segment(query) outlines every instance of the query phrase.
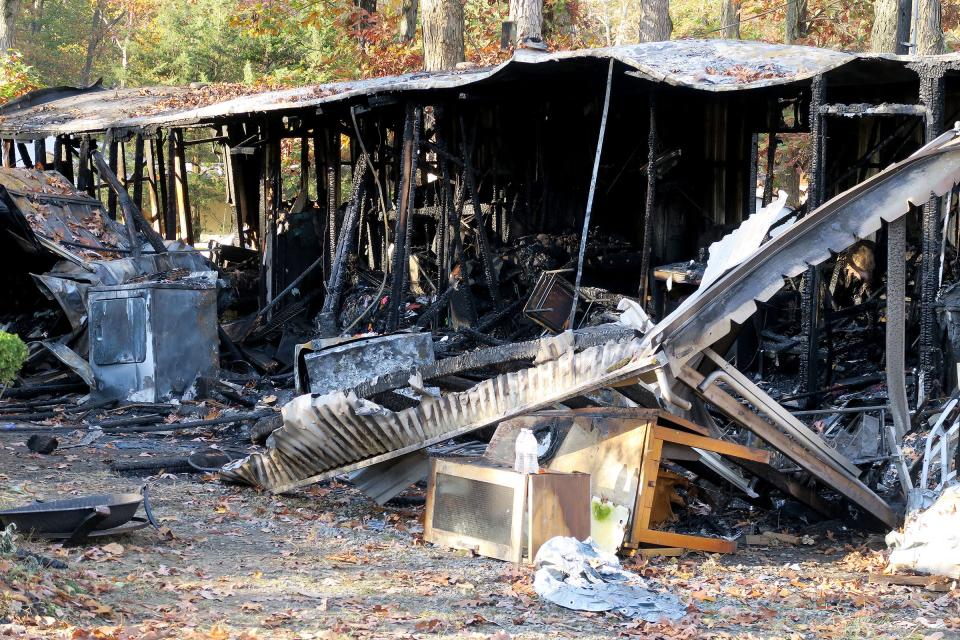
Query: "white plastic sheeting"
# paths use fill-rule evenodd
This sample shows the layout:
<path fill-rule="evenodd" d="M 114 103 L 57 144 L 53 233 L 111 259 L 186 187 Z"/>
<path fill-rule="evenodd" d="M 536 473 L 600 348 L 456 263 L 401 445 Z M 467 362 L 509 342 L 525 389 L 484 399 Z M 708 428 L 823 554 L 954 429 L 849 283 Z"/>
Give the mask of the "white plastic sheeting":
<path fill-rule="evenodd" d="M 927 510 L 908 516 L 903 532 L 894 531 L 887 535 L 886 541 L 891 550 L 888 567 L 890 571 L 905 570 L 960 579 L 960 485 L 954 485 L 947 488 Z"/>

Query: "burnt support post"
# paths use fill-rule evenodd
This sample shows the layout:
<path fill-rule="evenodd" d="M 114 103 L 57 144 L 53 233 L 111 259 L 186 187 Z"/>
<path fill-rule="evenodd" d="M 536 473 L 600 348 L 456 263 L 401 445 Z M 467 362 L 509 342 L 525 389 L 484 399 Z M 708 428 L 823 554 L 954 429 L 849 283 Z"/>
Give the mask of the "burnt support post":
<path fill-rule="evenodd" d="M 194 234 L 189 196 L 188 173 L 185 156 L 184 133 L 183 129 L 176 129 L 171 131 L 171 138 L 173 138 L 176 155 L 170 159 L 174 169 L 176 190 L 174 194 L 179 218 L 181 236 L 189 245 L 194 243 Z"/>
<path fill-rule="evenodd" d="M 170 217 L 169 174 L 165 151 L 166 141 L 162 130 L 158 128 L 153 145 L 156 157 L 157 177 L 157 185 L 159 197 L 160 215 L 158 222 L 166 240 L 175 240 L 175 217 L 173 224 L 173 236 L 169 234 L 170 226 L 167 221 Z"/>
<path fill-rule="evenodd" d="M 412 226 L 410 220 L 413 214 L 415 197 L 420 129 L 422 118 L 422 107 L 408 102 L 404 122 L 404 131 L 401 152 L 401 165 L 397 199 L 397 215 L 394 234 L 394 248 L 392 277 L 386 328 L 389 333 L 398 329 L 400 314 L 400 306 L 408 288 L 409 270 L 408 260 Z"/>
<path fill-rule="evenodd" d="M 810 394 L 804 404 L 808 407 L 816 406 L 818 402 L 817 395 L 812 393 L 819 387 L 819 339 L 821 303 L 820 288 L 820 266 L 810 266 L 803 277 L 801 307 L 801 333 L 806 339 L 805 348 L 801 351 L 800 366 L 800 393 Z M 826 149 L 826 122 L 819 110 L 825 99 L 825 81 L 822 75 L 818 75 L 813 78 L 811 85 L 810 112 L 810 137 L 813 148 L 807 200 L 807 212 L 811 212 L 822 204 L 825 195 Z"/>
<path fill-rule="evenodd" d="M 72 152 L 71 140 L 69 136 L 64 135 L 55 137 L 53 153 L 53 169 L 61 174 L 72 184 L 74 183 L 74 176 L 72 160 Z"/>
<path fill-rule="evenodd" d="M 232 124 L 227 127 L 228 145 L 227 154 L 231 172 L 238 241 L 241 247 L 254 246 L 259 239 L 258 232 L 259 226 L 258 219 L 260 172 L 262 148 L 255 144 L 248 144 L 248 141 L 259 137 L 259 131 L 256 126 L 246 127 L 241 124 Z"/>
<path fill-rule="evenodd" d="M 176 137 L 172 129 L 167 132 L 167 152 L 166 156 L 169 161 L 169 166 L 165 167 L 166 189 L 167 196 L 165 205 L 164 228 L 164 235 L 167 240 L 177 240 L 177 199 L 175 195 L 177 189 L 176 182 L 176 175 L 174 170 L 176 154 Z"/>
<path fill-rule="evenodd" d="M 81 139 L 79 154 L 79 168 L 78 173 L 77 188 L 87 192 L 92 198 L 95 193 L 90 162 L 90 154 L 93 147 L 93 142 L 89 135 L 83 135 Z"/>
<path fill-rule="evenodd" d="M 46 144 L 45 139 L 39 138 L 34 140 L 34 158 L 35 166 L 41 170 L 47 170 L 46 153 Z"/>
<path fill-rule="evenodd" d="M 919 345 L 920 367 L 918 394 L 918 406 L 938 390 L 942 364 L 936 336 L 935 304 L 939 286 L 940 238 L 941 229 L 940 216 L 940 199 L 933 197 L 923 206 L 921 230 L 922 234 L 920 274 L 920 341 Z M 920 73 L 920 103 L 927 108 L 925 127 L 925 140 L 930 143 L 943 129 L 944 111 L 944 80 L 942 70 L 924 67 Z"/>
<path fill-rule="evenodd" d="M 143 135 L 139 133 L 135 136 L 134 157 L 134 169 L 132 178 L 133 186 L 133 202 L 137 209 L 142 211 L 143 205 L 144 156 L 145 152 L 145 147 Z"/>
<path fill-rule="evenodd" d="M 262 167 L 259 212 L 259 247 L 262 259 L 261 268 L 261 307 L 272 300 L 278 289 L 277 263 L 276 248 L 277 216 L 280 204 L 282 184 L 280 172 L 281 152 L 281 142 L 283 131 L 282 123 L 274 119 L 268 119 L 263 124 L 261 130 L 261 139 L 264 151 L 261 158 Z"/>
<path fill-rule="evenodd" d="M 17 149 L 19 153 L 24 168 L 33 168 L 33 163 L 31 160 L 29 150 L 25 143 L 17 143 Z"/>
<path fill-rule="evenodd" d="M 462 115 L 460 121 L 463 138 L 463 178 L 465 187 L 469 192 L 474 212 L 473 219 L 477 236 L 477 247 L 479 252 L 485 280 L 494 306 L 498 310 L 501 306 L 501 299 L 499 287 L 493 267 L 491 252 L 491 247 L 480 203 L 478 190 L 472 163 L 473 144 L 467 142 L 468 137 Z"/>
<path fill-rule="evenodd" d="M 647 179 L 643 231 L 641 262 L 641 303 L 650 310 L 647 303 L 651 290 L 651 261 L 653 222 L 654 211 L 656 202 L 656 191 L 657 169 L 656 163 L 658 142 L 657 123 L 657 94 L 652 88 L 649 95 L 649 117 L 648 140 Z"/>
<path fill-rule="evenodd" d="M 338 329 L 337 319 L 349 254 L 353 246 L 356 230 L 366 202 L 367 178 L 369 172 L 367 155 L 361 153 L 354 168 L 353 185 L 351 197 L 338 243 L 336 247 L 335 256 L 329 278 L 326 284 L 326 294 L 321 312 L 318 318 L 318 328 L 322 336 L 331 337 L 337 335 Z"/>
<path fill-rule="evenodd" d="M 122 181 L 125 177 L 118 174 L 118 161 L 119 141 L 112 130 L 108 130 L 106 136 L 106 144 L 108 148 L 108 165 L 110 170 L 114 175 L 118 175 Z M 110 218 L 116 221 L 117 217 L 117 196 L 113 190 L 108 190 L 108 196 L 107 211 Z"/>
<path fill-rule="evenodd" d="M 151 216 L 151 223 L 155 230 L 162 231 L 162 201 L 160 196 L 161 184 L 159 177 L 157 163 L 158 157 L 158 139 L 155 137 L 145 139 L 144 161 L 146 169 L 147 183 L 147 195 L 149 200 Z"/>
<path fill-rule="evenodd" d="M 335 256 L 338 233 L 337 216 L 340 198 L 341 160 L 342 144 L 340 135 L 334 126 L 327 134 L 326 167 L 326 223 L 327 239 L 326 237 L 328 259 L 326 273 L 330 273 Z"/>
<path fill-rule="evenodd" d="M 63 136 L 58 136 L 54 138 L 53 157 L 53 164 L 52 169 L 65 175 L 63 170 L 64 166 L 63 159 L 62 161 L 64 151 Z"/>

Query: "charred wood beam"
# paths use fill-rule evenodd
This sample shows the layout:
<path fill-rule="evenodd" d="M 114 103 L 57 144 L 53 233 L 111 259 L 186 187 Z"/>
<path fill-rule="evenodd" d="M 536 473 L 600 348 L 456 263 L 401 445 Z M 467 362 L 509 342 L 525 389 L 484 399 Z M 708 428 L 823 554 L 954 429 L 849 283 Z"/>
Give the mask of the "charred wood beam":
<path fill-rule="evenodd" d="M 145 140 L 145 149 L 144 160 L 146 171 L 148 200 L 149 199 L 151 215 L 151 223 L 155 230 L 163 231 L 162 223 L 163 215 L 162 201 L 160 195 L 160 182 L 157 170 L 157 156 L 158 144 L 157 139 L 154 138 Z"/>
<path fill-rule="evenodd" d="M 137 228 L 143 234 L 155 252 L 160 253 L 168 251 L 162 238 L 143 216 L 140 210 L 132 201 L 119 179 L 110 169 L 102 155 L 98 152 L 93 152 L 93 160 L 99 175 L 111 188 L 111 193 L 115 194 L 124 213 L 124 217 L 131 243 L 131 250 L 135 257 L 140 255 L 140 242 L 136 235 Z"/>
<path fill-rule="evenodd" d="M 942 364 L 936 328 L 935 307 L 939 284 L 940 242 L 941 225 L 939 215 L 941 206 L 939 198 L 932 197 L 924 206 L 921 221 L 922 232 L 920 278 L 920 341 L 919 346 L 920 366 L 918 398 L 918 405 L 938 391 Z M 925 126 L 925 141 L 929 143 L 938 136 L 943 128 L 944 104 L 944 77 L 942 71 L 926 70 L 920 77 L 920 101 L 927 110 Z"/>
<path fill-rule="evenodd" d="M 156 173 L 155 180 L 157 192 L 157 201 L 159 206 L 157 222 L 165 239 L 170 240 L 175 239 L 175 218 L 173 225 L 173 234 L 170 236 L 169 213 L 169 189 L 168 168 L 165 159 L 165 142 L 162 130 L 158 130 L 151 146 L 155 156 L 156 164 Z"/>
<path fill-rule="evenodd" d="M 180 234 L 187 244 L 194 244 L 194 234 L 189 196 L 188 175 L 185 156 L 184 135 L 183 129 L 172 129 L 169 135 L 171 142 L 170 162 L 172 167 L 173 184 L 174 188 L 170 195 L 175 204 L 176 212 L 179 219 Z"/>
<path fill-rule="evenodd" d="M 238 413 L 231 415 L 212 419 L 180 422 L 176 423 L 126 427 L 115 427 L 111 429 L 109 423 L 106 427 L 105 432 L 121 432 L 125 433 L 148 432 L 165 432 L 186 430 L 200 427 L 224 425 L 258 419 L 277 413 L 273 408 L 251 412 Z"/>
<path fill-rule="evenodd" d="M 140 255 L 140 242 L 136 236 L 136 229 L 139 229 L 156 253 L 164 253 L 167 248 L 159 234 L 153 228 L 130 198 L 129 194 L 115 174 L 111 171 L 103 157 L 99 152 L 93 151 L 93 160 L 101 179 L 109 185 L 111 190 L 117 197 L 123 210 L 123 216 L 127 226 L 127 233 L 131 234 L 131 244 L 130 248 L 134 256 Z"/>
<path fill-rule="evenodd" d="M 495 308 L 499 308 L 502 303 L 498 283 L 495 278 L 491 253 L 491 248 L 480 203 L 471 157 L 473 153 L 476 128 L 469 144 L 467 142 L 467 133 L 463 116 L 460 116 L 460 127 L 463 133 L 462 151 L 464 168 L 463 173 L 463 181 L 472 201 L 474 214 L 473 218 L 477 240 L 477 246 L 486 284 Z"/>
<path fill-rule="evenodd" d="M 231 152 L 226 155 L 231 168 L 233 195 L 238 239 L 241 247 L 255 246 L 254 237 L 258 228 L 259 187 L 260 158 L 261 146 L 254 147 L 254 154 L 233 154 L 232 149 L 248 140 L 247 132 L 242 125 L 229 125 L 228 130 Z"/>
<path fill-rule="evenodd" d="M 514 301 L 502 308 L 491 312 L 486 315 L 477 322 L 475 327 L 461 327 L 459 330 L 464 332 L 464 336 L 473 337 L 468 330 L 471 328 L 473 333 L 482 333 L 487 331 L 498 325 L 502 321 L 515 313 L 525 304 L 525 300 L 521 298 Z M 448 351 L 453 349 L 460 348 L 467 339 L 457 336 L 444 345 Z"/>
<path fill-rule="evenodd" d="M 78 172 L 77 185 L 78 190 L 85 191 L 92 197 L 95 197 L 95 192 L 90 164 L 90 153 L 95 148 L 95 144 L 89 135 L 84 135 L 81 139 L 78 162 L 79 170 Z"/>
<path fill-rule="evenodd" d="M 22 163 L 25 168 L 31 168 L 34 166 L 31 160 L 28 148 L 25 143 L 19 142 L 16 146 Z"/>
<path fill-rule="evenodd" d="M 327 200 L 326 215 L 328 263 L 326 273 L 331 274 L 336 249 L 338 235 L 337 220 L 337 214 L 340 201 L 341 154 L 342 148 L 341 135 L 338 130 L 327 131 L 326 176 L 327 186 L 326 190 Z"/>
<path fill-rule="evenodd" d="M 395 331 L 399 325 L 400 309 L 408 288 L 409 272 L 408 260 L 412 228 L 410 218 L 415 202 L 416 176 L 420 130 L 422 118 L 422 107 L 408 102 L 405 115 L 401 157 L 400 180 L 397 201 L 397 217 L 394 229 L 394 251 L 392 269 L 392 278 L 386 327 L 387 332 Z"/>
<path fill-rule="evenodd" d="M 774 184 L 776 151 L 778 139 L 775 133 L 771 132 L 768 135 L 768 143 L 766 155 L 766 174 L 764 184 L 762 200 L 763 206 L 767 206 L 772 201 Z"/>
<path fill-rule="evenodd" d="M 115 136 L 113 130 L 108 130 L 107 134 L 108 158 L 108 165 L 110 173 L 117 177 L 118 174 L 118 161 L 119 141 Z M 108 190 L 108 196 L 107 211 L 110 218 L 116 221 L 117 217 L 117 197 L 114 190 Z"/>
<path fill-rule="evenodd" d="M 178 200 L 176 196 L 177 190 L 177 180 L 175 168 L 177 155 L 175 130 L 170 129 L 167 135 L 167 152 L 166 156 L 169 161 L 169 166 L 164 168 L 162 156 L 160 160 L 161 172 L 165 172 L 166 195 L 164 225 L 164 235 L 167 240 L 177 240 L 177 234 Z"/>
<path fill-rule="evenodd" d="M 801 333 L 806 339 L 806 347 L 801 351 L 800 364 L 800 388 L 802 392 L 810 392 L 819 388 L 819 328 L 821 304 L 819 266 L 810 266 L 803 277 L 803 293 L 801 305 Z M 825 93 L 825 81 L 822 75 L 816 75 L 811 84 L 810 117 L 810 134 L 813 145 L 808 193 L 807 210 L 812 211 L 822 204 L 825 195 L 826 137 L 826 123 L 820 112 Z M 818 404 L 818 396 L 812 395 L 805 404 L 806 409 L 814 407 Z"/>
<path fill-rule="evenodd" d="M 280 282 L 278 266 L 280 263 L 277 256 L 277 221 L 280 210 L 282 195 L 281 161 L 282 123 L 269 118 L 261 126 L 261 133 L 263 144 L 262 169 L 259 208 L 259 248 L 262 256 L 269 256 L 261 264 L 261 273 L 260 286 L 261 304 L 265 304 L 275 296 Z"/>
<path fill-rule="evenodd" d="M 457 289 L 451 286 L 445 289 L 438 295 L 436 299 L 425 312 L 421 314 L 417 320 L 416 325 L 421 328 L 427 327 L 438 314 L 441 310 L 445 309 L 452 295 Z"/>
<path fill-rule="evenodd" d="M 41 170 L 47 170 L 46 153 L 46 143 L 43 138 L 34 139 L 34 154 L 35 166 Z"/>
<path fill-rule="evenodd" d="M 137 209 L 142 211 L 143 205 L 143 193 L 145 145 L 143 135 L 138 133 L 135 138 L 134 157 L 134 168 L 132 180 L 133 186 L 133 193 L 132 200 Z"/>
<path fill-rule="evenodd" d="M 641 284 L 642 289 L 641 302 L 646 308 L 651 286 L 651 275 L 650 267 L 652 246 L 653 220 L 656 198 L 658 136 L 657 129 L 657 93 L 652 89 L 649 95 L 648 117 L 649 121 L 648 132 L 648 149 L 646 194 L 644 216 L 642 245 Z"/>
<path fill-rule="evenodd" d="M 449 286 L 450 276 L 451 241 L 452 237 L 450 226 L 454 204 L 454 198 L 449 167 L 450 162 L 442 129 L 444 113 L 442 107 L 434 107 L 435 125 L 434 130 L 435 144 L 430 144 L 438 156 L 438 166 L 440 178 L 439 187 L 439 195 L 441 203 L 441 209 L 437 240 L 438 252 L 437 256 L 438 274 L 437 290 L 441 295 L 446 294 Z"/>
<path fill-rule="evenodd" d="M 54 143 L 54 170 L 58 172 L 65 177 L 73 184 L 73 171 L 69 136 L 56 136 Z"/>

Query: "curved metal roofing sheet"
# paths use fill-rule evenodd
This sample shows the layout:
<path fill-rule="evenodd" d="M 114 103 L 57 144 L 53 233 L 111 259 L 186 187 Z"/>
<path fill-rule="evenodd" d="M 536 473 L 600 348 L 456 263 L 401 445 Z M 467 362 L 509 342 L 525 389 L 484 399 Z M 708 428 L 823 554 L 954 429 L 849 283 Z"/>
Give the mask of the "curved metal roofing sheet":
<path fill-rule="evenodd" d="M 534 65 L 561 74 L 566 61 L 615 59 L 630 69 L 630 75 L 656 82 L 712 92 L 750 89 L 798 82 L 832 70 L 857 59 L 874 57 L 811 47 L 716 39 L 712 40 L 676 40 L 614 47 L 545 53 L 519 49 L 509 61 L 495 67 L 441 72 L 419 72 L 396 76 L 347 81 L 267 91 L 241 85 L 173 86 L 93 90 L 7 112 L 0 106 L 0 135 L 20 137 L 101 131 L 111 128 L 134 128 L 209 123 L 225 117 L 268 112 L 295 110 L 353 100 L 369 95 L 460 88 L 500 76 L 507 82 L 513 73 L 527 74 Z M 906 64 L 910 58 L 886 57 Z"/>

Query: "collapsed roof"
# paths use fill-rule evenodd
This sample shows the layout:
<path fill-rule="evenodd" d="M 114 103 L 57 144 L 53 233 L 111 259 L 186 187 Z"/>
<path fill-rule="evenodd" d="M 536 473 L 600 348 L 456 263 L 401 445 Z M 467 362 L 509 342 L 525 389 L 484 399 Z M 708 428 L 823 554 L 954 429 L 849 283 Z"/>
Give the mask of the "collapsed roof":
<path fill-rule="evenodd" d="M 24 139 L 118 129 L 152 129 L 160 127 L 210 124 L 233 116 L 272 112 L 289 112 L 354 101 L 368 96 L 497 84 L 529 73 L 535 68 L 537 73 L 564 72 L 577 65 L 602 63 L 613 59 L 623 65 L 632 77 L 700 91 L 716 92 L 757 89 L 807 81 L 816 75 L 846 69 L 855 76 L 857 64 L 866 61 L 888 66 L 888 75 L 894 76 L 919 59 L 913 57 L 840 52 L 812 47 L 726 40 L 678 40 L 603 48 L 547 53 L 519 50 L 509 61 L 495 67 L 439 72 L 417 72 L 398 76 L 346 81 L 268 91 L 245 85 L 203 85 L 105 89 L 96 84 L 88 89 L 62 88 L 40 90 L 0 107 L 0 136 Z M 960 53 L 923 59 L 955 69 L 960 68 Z"/>

